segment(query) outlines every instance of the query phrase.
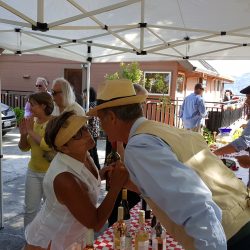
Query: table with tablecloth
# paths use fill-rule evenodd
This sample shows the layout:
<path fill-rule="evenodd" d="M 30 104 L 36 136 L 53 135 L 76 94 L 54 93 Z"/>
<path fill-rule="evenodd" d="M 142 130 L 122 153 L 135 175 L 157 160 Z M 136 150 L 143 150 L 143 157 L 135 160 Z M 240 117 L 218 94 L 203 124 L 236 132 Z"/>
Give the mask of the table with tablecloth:
<path fill-rule="evenodd" d="M 96 249 L 101 249 L 105 248 L 111 250 L 113 249 L 113 231 L 112 227 L 110 227 L 101 234 L 95 241 L 95 245 Z M 140 204 L 139 202 L 130 212 L 131 216 L 130 231 L 132 237 L 134 240 L 135 232 L 137 231 L 138 227 L 138 217 L 140 208 Z M 184 248 L 169 235 L 167 233 L 166 242 L 166 249 L 169 250 L 183 250 Z M 238 178 L 242 179 L 242 180 L 246 185 L 248 181 L 248 169 L 241 168 L 237 162 L 236 163 L 239 168 L 238 170 L 234 172 Z M 235 160 L 234 156 L 239 155 L 244 155 L 249 153 L 245 151 L 240 152 L 229 155 L 225 155 L 221 157 L 229 158 L 230 159 Z M 146 220 L 147 229 L 150 231 L 150 226 L 151 220 Z"/>
<path fill-rule="evenodd" d="M 112 227 L 111 227 L 106 230 L 105 230 L 103 234 L 98 237 L 95 241 L 95 248 L 98 249 L 103 249 L 105 247 L 110 250 L 113 249 L 113 231 Z M 130 210 L 131 219 L 130 220 L 130 227 L 129 231 L 133 239 L 134 239 L 135 233 L 139 227 L 138 222 L 139 213 L 140 207 L 140 203 L 138 203 L 135 207 Z M 182 246 L 171 237 L 170 235 L 166 234 L 166 249 L 169 250 L 183 250 Z M 149 232 L 150 232 L 151 227 L 150 226 L 151 220 L 149 219 L 150 220 L 146 220 L 146 227 Z"/>

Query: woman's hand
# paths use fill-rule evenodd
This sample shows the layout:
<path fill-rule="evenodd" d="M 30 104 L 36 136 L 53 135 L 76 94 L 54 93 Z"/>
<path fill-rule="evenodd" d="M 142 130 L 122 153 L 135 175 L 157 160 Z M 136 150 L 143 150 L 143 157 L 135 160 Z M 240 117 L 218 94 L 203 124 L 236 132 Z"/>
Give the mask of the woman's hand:
<path fill-rule="evenodd" d="M 111 165 L 107 166 L 104 166 L 101 170 L 100 168 L 99 173 L 101 180 L 103 180 L 107 179 L 107 176 L 108 178 L 111 174 L 113 170 L 113 166 Z"/>
<path fill-rule="evenodd" d="M 19 130 L 21 135 L 27 135 L 28 134 L 26 126 L 25 117 L 24 120 L 23 118 L 19 124 Z"/>
<path fill-rule="evenodd" d="M 117 161 L 114 167 L 113 168 L 111 175 L 110 187 L 117 187 L 122 188 L 127 182 L 129 178 L 129 175 L 127 170 L 124 165 L 121 161 Z"/>
<path fill-rule="evenodd" d="M 25 122 L 27 130 L 27 131 L 29 134 L 32 130 L 33 132 L 34 123 L 34 119 L 31 117 L 27 118 L 26 117 Z"/>
<path fill-rule="evenodd" d="M 246 155 L 242 155 L 244 156 L 235 156 L 235 157 L 238 161 L 241 167 L 246 168 L 250 168 L 250 156 Z"/>

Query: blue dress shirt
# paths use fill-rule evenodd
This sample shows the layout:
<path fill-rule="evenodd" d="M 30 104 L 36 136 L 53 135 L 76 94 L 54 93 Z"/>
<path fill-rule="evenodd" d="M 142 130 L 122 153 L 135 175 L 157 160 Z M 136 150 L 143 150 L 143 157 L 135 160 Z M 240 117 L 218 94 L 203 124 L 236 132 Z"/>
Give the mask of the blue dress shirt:
<path fill-rule="evenodd" d="M 131 129 L 128 143 L 125 150 L 125 164 L 129 172 L 131 180 L 137 185 L 143 196 L 149 197 L 176 223 L 184 226 L 187 234 L 194 238 L 196 250 L 210 250 L 214 249 L 221 250 L 227 249 L 224 231 L 220 222 L 222 216 L 220 208 L 212 201 L 212 194 L 200 177 L 191 169 L 180 162 L 167 144 L 159 138 L 148 134 L 133 135 L 138 126 L 146 119 L 144 118 L 138 118 Z"/>
<path fill-rule="evenodd" d="M 250 148 L 250 120 L 249 120 L 246 127 L 243 131 L 241 136 L 237 139 L 232 142 L 231 143 L 231 144 L 236 150 L 238 152 L 242 150 L 244 150 L 248 148 L 249 146 Z"/>
<path fill-rule="evenodd" d="M 183 122 L 184 128 L 189 129 L 191 129 L 197 127 L 202 124 L 202 123 L 207 114 L 205 106 L 203 99 L 200 95 L 196 95 L 195 93 L 192 93 L 184 99 L 180 112 L 180 118 L 182 118 Z"/>

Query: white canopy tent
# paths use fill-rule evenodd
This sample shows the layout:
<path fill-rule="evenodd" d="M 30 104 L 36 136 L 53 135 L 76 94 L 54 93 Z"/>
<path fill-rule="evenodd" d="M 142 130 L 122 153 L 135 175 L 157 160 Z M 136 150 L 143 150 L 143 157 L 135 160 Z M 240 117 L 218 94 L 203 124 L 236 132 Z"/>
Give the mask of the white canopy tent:
<path fill-rule="evenodd" d="M 56 1 L 50 0 L 26 0 L 21 1 L 7 0 L 0 2 L 0 47 L 6 49 L 3 53 L 34 53 L 80 61 L 87 61 L 87 45 L 92 44 L 92 58 L 94 62 L 144 60 L 195 59 L 249 59 L 250 55 L 249 43 L 250 39 L 250 2 L 246 0 L 162 0 L 108 0 L 104 1 L 92 0 L 60 0 Z"/>
<path fill-rule="evenodd" d="M 197 59 L 250 59 L 250 1 L 246 0 L 123 0 L 108 0 L 104 1 L 96 0 L 24 0 L 20 1 L 12 0 L 0 0 L 0 51 L 5 50 L 1 53 L 25 54 L 33 53 L 83 62 L 88 62 L 88 69 L 91 62 L 124 61 L 139 61 Z M 3 224 L 2 207 L 0 203 L 1 228 Z M 1 164 L 0 166 L 0 185 L 1 183 Z"/>

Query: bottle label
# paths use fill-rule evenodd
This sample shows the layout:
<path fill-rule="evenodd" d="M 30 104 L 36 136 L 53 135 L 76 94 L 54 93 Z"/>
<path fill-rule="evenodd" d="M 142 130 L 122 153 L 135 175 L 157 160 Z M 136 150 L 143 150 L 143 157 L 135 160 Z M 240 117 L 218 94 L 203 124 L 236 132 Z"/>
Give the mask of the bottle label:
<path fill-rule="evenodd" d="M 154 238 L 152 242 L 152 250 L 166 250 L 166 239 L 163 239 L 162 242 L 159 243 L 158 239 Z"/>
<path fill-rule="evenodd" d="M 132 248 L 132 237 L 130 236 L 126 236 L 125 241 L 125 250 L 131 250 Z"/>
<path fill-rule="evenodd" d="M 130 219 L 126 220 L 124 220 L 126 227 L 126 231 L 129 232 L 130 230 Z"/>
<path fill-rule="evenodd" d="M 126 238 L 127 237 L 124 236 L 120 237 L 120 248 L 121 250 L 125 250 L 125 246 Z"/>
<path fill-rule="evenodd" d="M 147 241 L 139 241 L 138 244 L 138 250 L 148 250 L 149 248 L 149 242 Z"/>
<path fill-rule="evenodd" d="M 151 210 L 150 205 L 149 207 L 148 203 L 146 203 L 146 210 Z"/>
<path fill-rule="evenodd" d="M 125 236 L 124 236 L 114 239 L 114 249 L 117 250 L 125 250 Z"/>

